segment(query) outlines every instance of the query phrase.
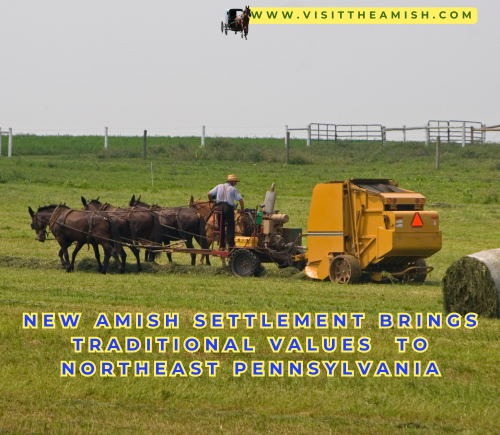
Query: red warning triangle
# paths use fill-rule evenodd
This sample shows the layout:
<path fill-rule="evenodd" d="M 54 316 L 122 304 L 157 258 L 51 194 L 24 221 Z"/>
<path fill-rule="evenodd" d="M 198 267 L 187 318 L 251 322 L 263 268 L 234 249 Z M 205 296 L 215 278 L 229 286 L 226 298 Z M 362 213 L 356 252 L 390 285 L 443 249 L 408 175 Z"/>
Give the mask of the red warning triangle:
<path fill-rule="evenodd" d="M 412 227 L 422 227 L 423 225 L 423 223 L 419 213 L 417 211 L 414 216 L 413 220 L 411 224 Z"/>

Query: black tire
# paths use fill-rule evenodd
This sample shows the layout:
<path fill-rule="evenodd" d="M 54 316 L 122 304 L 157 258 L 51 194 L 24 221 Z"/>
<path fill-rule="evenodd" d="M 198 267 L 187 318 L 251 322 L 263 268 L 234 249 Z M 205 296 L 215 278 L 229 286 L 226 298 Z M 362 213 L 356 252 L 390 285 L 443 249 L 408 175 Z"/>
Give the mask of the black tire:
<path fill-rule="evenodd" d="M 330 280 L 333 282 L 345 284 L 350 283 L 357 283 L 361 280 L 362 274 L 361 268 L 359 262 L 356 257 L 349 255 L 339 255 L 333 259 L 330 265 L 329 274 Z"/>
<path fill-rule="evenodd" d="M 221 33 L 223 33 L 224 29 L 224 25 L 222 21 L 221 22 Z"/>
<path fill-rule="evenodd" d="M 225 34 L 227 37 L 228 32 L 227 28 L 225 28 Z"/>
<path fill-rule="evenodd" d="M 251 250 L 245 249 L 236 249 L 229 255 L 229 264 L 231 271 L 235 276 L 242 277 L 248 277 L 257 276 L 260 274 L 261 266 L 261 262 L 257 257 Z"/>
<path fill-rule="evenodd" d="M 417 270 L 414 280 L 416 282 L 421 282 L 421 283 L 425 281 L 427 276 L 427 272 L 420 272 Z M 416 259 L 415 266 L 418 267 L 427 267 L 426 261 L 423 259 L 418 259 L 417 261 Z"/>

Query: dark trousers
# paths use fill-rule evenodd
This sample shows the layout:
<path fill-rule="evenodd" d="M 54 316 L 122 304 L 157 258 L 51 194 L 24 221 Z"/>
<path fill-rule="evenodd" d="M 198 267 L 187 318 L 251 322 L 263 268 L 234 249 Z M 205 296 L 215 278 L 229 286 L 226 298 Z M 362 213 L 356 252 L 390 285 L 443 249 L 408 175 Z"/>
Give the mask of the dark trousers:
<path fill-rule="evenodd" d="M 221 236 L 219 245 L 221 249 L 225 249 L 226 245 L 226 223 L 227 225 L 227 240 L 229 248 L 234 247 L 235 243 L 235 226 L 234 207 L 226 202 L 222 202 L 217 205 L 217 210 L 221 212 L 221 222 L 219 222 L 219 227 L 221 231 Z"/>

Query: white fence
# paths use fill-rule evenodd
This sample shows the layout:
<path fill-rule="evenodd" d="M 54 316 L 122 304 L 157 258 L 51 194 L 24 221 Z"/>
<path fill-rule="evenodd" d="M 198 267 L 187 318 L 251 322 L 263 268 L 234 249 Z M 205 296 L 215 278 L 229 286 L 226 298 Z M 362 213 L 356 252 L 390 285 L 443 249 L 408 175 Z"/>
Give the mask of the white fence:
<path fill-rule="evenodd" d="M 454 120 L 446 121 L 430 120 L 427 125 L 411 127 L 406 126 L 400 127 L 387 127 L 377 124 L 327 124 L 313 123 L 309 125 L 312 131 L 312 139 L 317 140 L 335 141 L 344 139 L 357 140 L 379 140 L 385 146 L 387 142 L 387 132 L 403 132 L 403 142 L 407 142 L 407 132 L 418 131 L 422 131 L 424 135 L 425 144 L 428 145 L 430 141 L 434 141 L 439 137 L 442 142 L 452 142 L 461 143 L 463 147 L 468 143 L 472 143 L 477 142 L 482 143 L 486 143 L 486 131 L 491 131 L 500 132 L 500 125 L 486 127 L 483 123 L 475 121 L 464 121 Z"/>
<path fill-rule="evenodd" d="M 456 142 L 461 143 L 463 148 L 468 143 L 479 142 L 486 143 L 486 132 L 495 132 L 500 133 L 500 125 L 486 126 L 482 122 L 450 120 L 452 121 L 430 120 L 427 125 L 412 127 L 386 127 L 379 124 L 330 124 L 312 123 L 300 128 L 290 128 L 285 124 L 285 148 L 289 148 L 290 142 L 290 132 L 299 131 L 307 132 L 307 147 L 311 146 L 311 140 L 321 141 L 353 140 L 372 140 L 381 141 L 384 147 L 387 142 L 387 132 L 403 132 L 403 142 L 407 142 L 407 132 L 416 131 L 423 131 L 425 135 L 425 144 L 428 145 L 430 141 L 434 141 L 438 138 L 443 142 Z M 2 135 L 8 135 L 8 157 L 12 157 L 13 137 L 13 129 L 4 130 L 0 129 L 0 158 L 2 154 Z M 104 148 L 107 149 L 109 144 L 108 127 L 104 127 Z M 206 128 L 203 124 L 201 131 L 201 146 L 205 146 L 206 138 Z M 144 129 L 144 157 L 145 155 L 146 139 L 147 133 Z"/>
<path fill-rule="evenodd" d="M 2 156 L 2 134 L 7 135 L 7 133 L 9 137 L 8 142 L 8 157 L 12 157 L 12 128 L 9 128 L 8 131 L 2 131 L 0 127 L 0 156 Z"/>

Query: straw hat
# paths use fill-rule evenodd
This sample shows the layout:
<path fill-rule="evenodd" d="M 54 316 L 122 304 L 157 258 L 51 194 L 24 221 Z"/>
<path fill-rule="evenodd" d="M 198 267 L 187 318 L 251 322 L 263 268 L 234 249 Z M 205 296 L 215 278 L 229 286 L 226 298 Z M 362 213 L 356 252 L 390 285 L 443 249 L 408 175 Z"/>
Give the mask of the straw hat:
<path fill-rule="evenodd" d="M 230 182 L 232 181 L 239 182 L 239 181 L 236 175 L 235 174 L 231 174 L 229 175 L 228 176 L 227 181 Z"/>

